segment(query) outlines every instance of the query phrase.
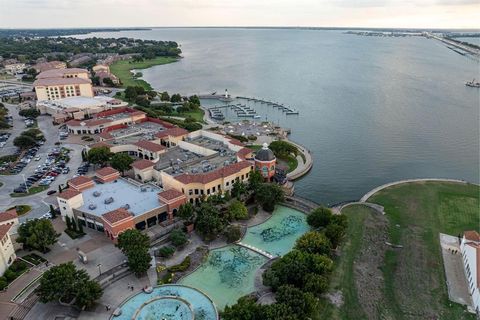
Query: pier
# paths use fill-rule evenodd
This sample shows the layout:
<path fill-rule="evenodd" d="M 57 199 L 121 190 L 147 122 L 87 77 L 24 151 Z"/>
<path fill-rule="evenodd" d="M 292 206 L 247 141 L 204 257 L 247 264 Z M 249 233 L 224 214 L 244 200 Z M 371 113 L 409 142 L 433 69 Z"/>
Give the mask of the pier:
<path fill-rule="evenodd" d="M 256 103 L 265 104 L 274 108 L 278 108 L 280 110 L 284 112 L 288 115 L 298 115 L 299 111 L 291 107 L 285 106 L 284 104 L 280 104 L 272 101 L 250 97 L 238 96 L 235 98 L 254 102 Z"/>

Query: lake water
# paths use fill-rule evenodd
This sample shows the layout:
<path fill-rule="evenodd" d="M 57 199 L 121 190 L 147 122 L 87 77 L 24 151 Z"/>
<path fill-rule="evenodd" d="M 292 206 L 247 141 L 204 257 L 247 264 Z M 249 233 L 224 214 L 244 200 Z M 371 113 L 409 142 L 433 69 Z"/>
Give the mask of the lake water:
<path fill-rule="evenodd" d="M 437 177 L 463 179 L 479 183 L 479 89 L 465 87 L 464 82 L 473 78 L 480 78 L 478 61 L 459 55 L 436 40 L 417 37 L 394 38 L 366 37 L 344 34 L 340 31 L 275 29 L 161 28 L 148 31 L 131 31 L 83 35 L 78 37 L 130 37 L 161 40 L 173 40 L 181 44 L 184 59 L 176 63 L 143 70 L 144 77 L 155 89 L 188 94 L 228 90 L 233 95 L 260 97 L 280 102 L 298 109 L 300 116 L 279 117 L 277 121 L 281 125 L 292 129 L 291 139 L 304 145 L 312 151 L 315 160 L 313 170 L 295 185 L 297 194 L 325 204 L 329 204 L 359 198 L 371 189 L 384 183 L 409 178 Z"/>

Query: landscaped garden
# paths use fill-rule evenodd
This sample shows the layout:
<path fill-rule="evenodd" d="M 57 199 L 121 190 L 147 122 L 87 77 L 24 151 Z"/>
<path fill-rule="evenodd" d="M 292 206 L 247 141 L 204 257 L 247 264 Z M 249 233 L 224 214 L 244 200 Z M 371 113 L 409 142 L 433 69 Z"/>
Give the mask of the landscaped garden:
<path fill-rule="evenodd" d="M 341 255 L 337 260 L 338 268 L 334 274 L 330 294 L 341 298 L 336 300 L 337 308 L 331 304 L 321 309 L 321 316 L 333 319 L 353 319 L 384 318 L 401 319 L 405 318 L 432 319 L 474 319 L 475 316 L 466 312 L 463 306 L 449 301 L 439 240 L 439 233 L 445 233 L 456 236 L 467 230 L 478 229 L 480 211 L 479 187 L 475 185 L 444 182 L 418 182 L 393 186 L 376 193 L 367 201 L 385 206 L 385 216 L 363 205 L 350 206 L 341 211 L 348 217 L 349 225 L 345 244 L 341 249 Z M 388 246 L 386 242 L 390 243 L 398 247 Z"/>

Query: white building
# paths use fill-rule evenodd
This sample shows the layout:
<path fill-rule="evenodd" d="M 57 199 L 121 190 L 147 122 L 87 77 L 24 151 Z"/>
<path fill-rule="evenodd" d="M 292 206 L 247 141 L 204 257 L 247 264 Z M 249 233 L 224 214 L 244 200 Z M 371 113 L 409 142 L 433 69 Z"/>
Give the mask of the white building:
<path fill-rule="evenodd" d="M 473 305 L 478 315 L 480 312 L 480 242 L 480 234 L 476 231 L 465 231 L 461 243 L 461 249 L 464 267 L 465 275 L 467 279 L 468 286 L 469 292 L 472 299 Z"/>
<path fill-rule="evenodd" d="M 93 97 L 94 95 L 91 81 L 87 70 L 78 68 L 69 68 L 67 69 L 55 69 L 44 71 L 37 76 L 37 80 L 33 84 L 37 96 L 37 100 L 41 101 L 44 100 L 56 100 L 65 98 L 78 96 L 89 97 Z"/>
<path fill-rule="evenodd" d="M 11 64 L 8 64 L 4 65 L 4 67 L 7 73 L 14 75 L 19 74 L 17 73 L 22 73 L 23 71 L 26 67 L 25 63 L 15 63 Z"/>

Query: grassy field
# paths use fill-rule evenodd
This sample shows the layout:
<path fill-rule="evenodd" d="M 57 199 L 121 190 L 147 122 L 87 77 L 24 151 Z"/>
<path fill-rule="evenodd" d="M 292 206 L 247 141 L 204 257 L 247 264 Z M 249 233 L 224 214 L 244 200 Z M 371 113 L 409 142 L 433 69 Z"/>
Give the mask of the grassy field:
<path fill-rule="evenodd" d="M 346 239 L 332 281 L 332 291 L 340 290 L 343 295 L 343 305 L 339 308 L 329 304 L 321 311 L 321 316 L 333 319 L 360 319 L 369 318 L 398 319 L 475 319 L 474 315 L 466 313 L 463 306 L 450 302 L 448 298 L 444 271 L 439 242 L 439 233 L 457 235 L 465 230 L 478 229 L 480 211 L 479 186 L 439 182 L 427 183 L 411 183 L 388 188 L 372 196 L 369 201 L 384 206 L 386 215 L 382 216 L 367 207 L 359 205 L 347 207 L 341 212 L 347 215 L 349 223 Z M 365 283 L 361 281 L 358 270 L 362 262 L 368 261 L 369 255 L 373 261 L 367 273 L 380 272 L 373 279 L 380 279 L 380 285 L 364 289 Z M 369 234 L 377 237 L 383 232 L 386 241 L 404 246 L 401 250 L 381 245 L 378 240 L 376 245 L 368 238 Z M 382 218 L 386 219 L 384 227 L 370 230 L 368 226 L 375 226 Z M 366 295 L 369 303 L 360 302 Z M 378 266 L 375 262 L 375 257 L 380 258 Z M 358 288 L 363 290 L 362 294 L 357 293 Z"/>
<path fill-rule="evenodd" d="M 179 59 L 172 57 L 156 57 L 156 58 L 139 62 L 134 62 L 131 60 L 126 60 L 118 61 L 109 66 L 112 73 L 118 77 L 122 81 L 123 87 L 134 86 L 141 86 L 148 90 L 152 90 L 150 84 L 143 80 L 134 79 L 133 75 L 129 70 L 136 69 L 144 69 L 149 68 L 156 65 L 160 65 L 174 62 Z"/>

